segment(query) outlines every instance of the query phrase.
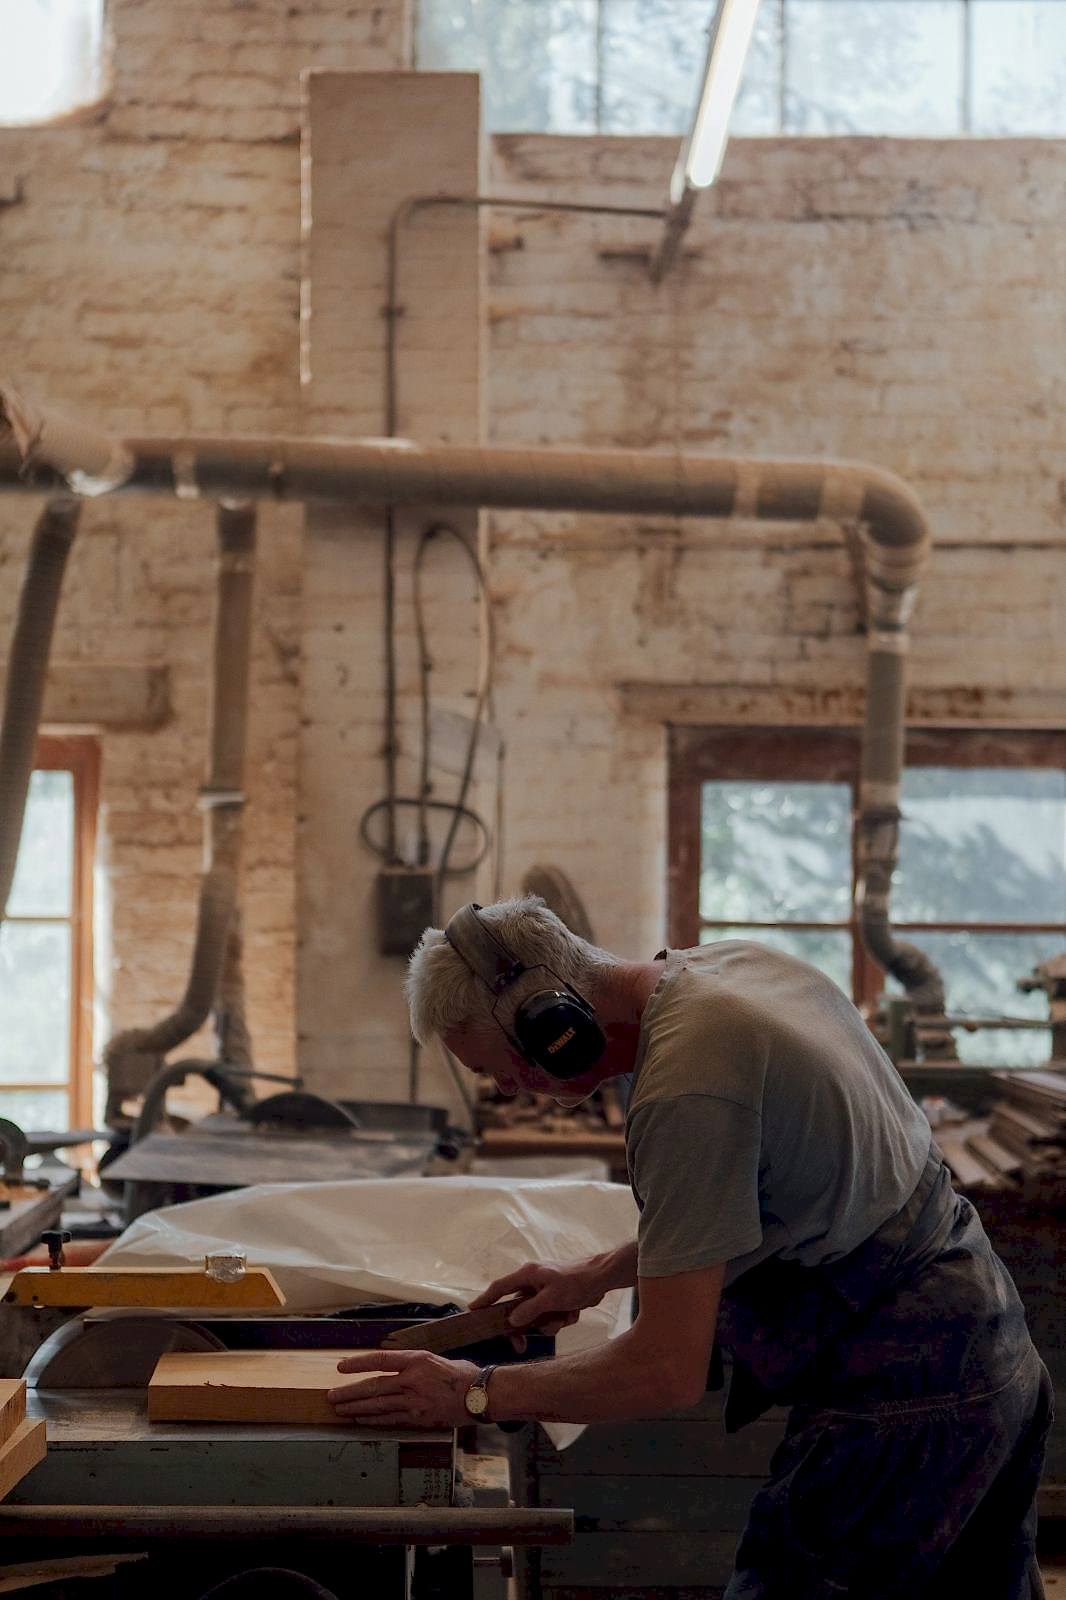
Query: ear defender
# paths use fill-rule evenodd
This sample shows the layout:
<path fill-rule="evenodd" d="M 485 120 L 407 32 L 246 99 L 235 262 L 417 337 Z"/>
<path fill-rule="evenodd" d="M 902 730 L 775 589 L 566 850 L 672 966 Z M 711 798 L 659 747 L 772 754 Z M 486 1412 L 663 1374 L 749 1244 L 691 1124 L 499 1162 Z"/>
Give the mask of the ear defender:
<path fill-rule="evenodd" d="M 519 1054 L 548 1074 L 564 1082 L 579 1077 L 596 1065 L 606 1049 L 606 1038 L 590 1003 L 548 967 L 525 967 L 480 917 L 481 906 L 472 903 L 455 912 L 443 934 L 472 973 L 496 996 L 492 1017 Z M 497 1017 L 497 1007 L 509 989 L 524 973 L 539 970 L 546 972 L 558 987 L 540 989 L 522 1000 L 513 1014 L 513 1032 Z"/>

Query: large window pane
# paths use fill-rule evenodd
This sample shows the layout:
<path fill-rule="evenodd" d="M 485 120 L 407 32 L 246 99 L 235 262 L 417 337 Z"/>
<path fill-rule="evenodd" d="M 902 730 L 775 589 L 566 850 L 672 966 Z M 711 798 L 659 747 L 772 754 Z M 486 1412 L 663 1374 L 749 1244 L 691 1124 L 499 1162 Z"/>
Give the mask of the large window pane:
<path fill-rule="evenodd" d="M 70 1015 L 70 925 L 7 921 L 0 928 L 0 1051 L 0 1083 L 66 1082 L 69 1077 Z"/>
<path fill-rule="evenodd" d="M 745 68 L 730 125 L 730 133 L 743 136 L 772 134 L 780 131 L 782 52 L 781 10 L 779 0 L 763 0 L 758 13 Z"/>
<path fill-rule="evenodd" d="M 602 90 L 602 131 L 616 133 L 682 133 L 690 121 L 703 67 L 713 6 L 706 0 L 605 0 L 603 11 Z"/>
<path fill-rule="evenodd" d="M 537 131 L 584 133 L 595 131 L 597 6 L 592 0 L 456 0 L 419 0 L 416 57 L 421 69 L 481 71 L 483 79 L 484 119 L 489 131 Z"/>
<path fill-rule="evenodd" d="M 74 799 L 73 776 L 70 771 L 38 771 L 33 772 L 28 794 L 19 853 L 8 910 L 10 916 L 67 916 L 71 909 L 74 847 Z"/>
<path fill-rule="evenodd" d="M 785 952 L 818 968 L 835 982 L 846 994 L 851 995 L 851 937 L 847 931 L 830 929 L 804 930 L 785 928 L 752 927 L 724 929 L 705 928 L 700 931 L 700 944 L 706 944 L 728 939 L 748 939 Z"/>
<path fill-rule="evenodd" d="M 707 782 L 702 786 L 700 913 L 701 920 L 847 921 L 850 914 L 851 886 L 850 787 L 845 784 L 750 781 Z"/>
<path fill-rule="evenodd" d="M 65 1091 L 38 1090 L 22 1091 L 4 1091 L 0 1088 L 0 1117 L 13 1121 L 26 1131 L 36 1131 L 65 1129 L 70 1126 L 69 1097 Z"/>
<path fill-rule="evenodd" d="M 1063 951 L 1066 944 L 1065 936 L 1029 934 L 985 934 L 967 931 L 952 933 L 913 933 L 906 936 L 936 963 L 944 979 L 948 1013 L 1043 1018 L 1049 1013 L 1046 994 L 1042 991 L 1022 995 L 1017 988 L 1018 979 L 1028 977 L 1037 964 Z M 954 1034 L 960 1059 L 965 1062 L 1032 1065 L 1049 1059 L 1051 1044 L 1050 1031 L 981 1030 L 975 1034 L 958 1028 Z M 899 984 L 890 979 L 886 986 L 890 993 L 901 993 Z"/>
<path fill-rule="evenodd" d="M 1061 134 L 1066 132 L 1066 4 L 1061 0 L 972 0 L 972 132 L 979 134 Z"/>
<path fill-rule="evenodd" d="M 940 135 L 958 133 L 961 125 L 963 55 L 963 13 L 959 0 L 795 0 L 786 0 L 785 131 L 799 134 L 844 133 Z"/>
<path fill-rule="evenodd" d="M 898 921 L 1066 922 L 1066 773 L 1044 769 L 910 768 L 903 778 L 899 874 L 893 894 L 892 915 Z"/>

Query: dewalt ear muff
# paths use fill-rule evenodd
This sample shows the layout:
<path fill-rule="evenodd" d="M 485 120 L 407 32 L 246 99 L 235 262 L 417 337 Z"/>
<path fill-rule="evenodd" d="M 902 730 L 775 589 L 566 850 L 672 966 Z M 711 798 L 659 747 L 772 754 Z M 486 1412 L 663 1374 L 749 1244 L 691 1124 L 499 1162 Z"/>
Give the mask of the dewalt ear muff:
<path fill-rule="evenodd" d="M 577 1078 L 597 1064 L 606 1048 L 606 1038 L 590 1003 L 548 967 L 525 966 L 492 931 L 480 915 L 481 906 L 472 903 L 455 912 L 443 934 L 472 973 L 481 980 L 496 998 L 492 1013 L 495 1021 L 521 1055 L 550 1075 L 563 1081 Z M 556 985 L 532 992 L 515 1007 L 511 1029 L 497 1016 L 497 1007 L 509 988 L 527 972 L 545 971 Z"/>

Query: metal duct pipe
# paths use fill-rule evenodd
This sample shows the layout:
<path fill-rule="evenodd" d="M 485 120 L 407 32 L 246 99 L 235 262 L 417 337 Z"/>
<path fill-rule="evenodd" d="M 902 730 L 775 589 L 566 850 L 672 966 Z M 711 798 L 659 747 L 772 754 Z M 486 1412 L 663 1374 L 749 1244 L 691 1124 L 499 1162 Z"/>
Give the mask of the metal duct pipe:
<path fill-rule="evenodd" d="M 207 847 L 211 866 L 228 871 L 239 886 L 243 835 L 245 760 L 248 716 L 257 514 L 255 505 L 219 505 L 217 515 L 218 568 L 213 657 L 214 667 L 208 766 L 200 799 L 206 810 Z M 252 1066 L 251 1040 L 247 1024 L 243 972 L 243 943 L 239 897 L 228 932 L 226 953 L 214 1002 L 214 1022 L 218 1059 L 237 1066 Z"/>
<path fill-rule="evenodd" d="M 422 446 L 409 442 L 195 437 L 111 440 L 88 430 L 79 448 L 76 425 L 36 414 L 27 425 L 23 403 L 0 392 L 0 424 L 5 414 L 20 445 L 19 457 L 0 448 L 0 487 L 72 483 L 85 492 L 148 493 L 335 501 L 351 504 L 445 506 L 628 513 L 806 522 L 826 519 L 855 530 L 861 548 L 868 632 L 867 693 L 859 819 L 860 933 L 873 956 L 902 982 L 920 1009 L 944 1009 L 936 967 L 914 947 L 894 940 L 888 922 L 889 889 L 898 851 L 899 793 L 903 759 L 904 669 L 909 618 L 931 542 L 924 509 L 906 482 L 888 471 L 861 463 L 716 457 L 657 452 L 526 450 L 492 447 Z"/>
<path fill-rule="evenodd" d="M 256 527 L 256 507 L 220 505 L 217 512 L 218 561 L 208 755 L 201 801 L 204 808 L 204 868 L 190 978 L 181 1006 L 153 1027 L 125 1030 L 110 1041 L 103 1056 L 108 1077 L 107 1120 L 121 1118 L 121 1102 L 145 1090 L 163 1068 L 165 1055 L 198 1031 L 214 1007 L 219 1058 L 238 1066 L 251 1065 L 251 1049 L 245 1014 L 238 899 L 241 849 Z M 250 1090 L 241 1088 L 241 1097 L 250 1099 Z"/>
<path fill-rule="evenodd" d="M 42 511 L 34 531 L 9 656 L 0 739 L 0 922 L 5 915 L 15 871 L 43 701 L 50 650 L 66 564 L 80 520 L 81 504 L 76 499 L 51 499 Z"/>

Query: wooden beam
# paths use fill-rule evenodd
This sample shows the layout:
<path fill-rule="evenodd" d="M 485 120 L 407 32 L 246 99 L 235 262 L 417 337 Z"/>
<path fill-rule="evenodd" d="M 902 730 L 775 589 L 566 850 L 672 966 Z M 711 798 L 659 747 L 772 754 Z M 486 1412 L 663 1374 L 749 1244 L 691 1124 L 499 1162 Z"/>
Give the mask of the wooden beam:
<path fill-rule="evenodd" d="M 46 725 L 65 728 L 150 729 L 163 725 L 171 717 L 170 674 L 168 665 L 79 661 L 70 662 L 52 661 L 48 671 L 42 720 Z"/>
<path fill-rule="evenodd" d="M 785 683 L 764 685 L 623 681 L 616 684 L 623 715 L 664 723 L 704 726 L 743 725 L 826 727 L 861 727 L 864 715 L 864 688 L 861 681 L 826 688 Z M 944 728 L 1062 729 L 1066 724 L 1061 694 L 1037 689 L 999 690 L 960 686 L 929 687 L 913 686 L 907 698 L 907 724 Z M 865 644 L 856 637 L 856 674 L 859 678 Z"/>

